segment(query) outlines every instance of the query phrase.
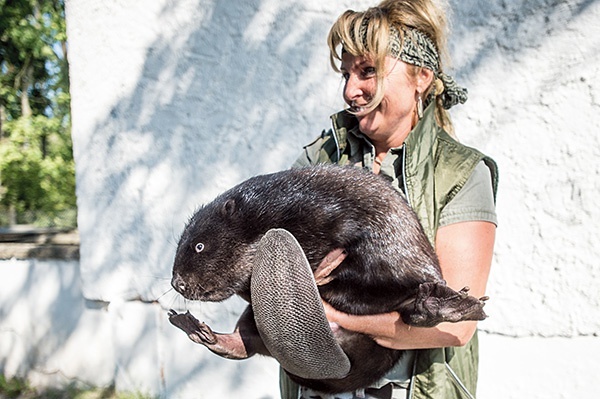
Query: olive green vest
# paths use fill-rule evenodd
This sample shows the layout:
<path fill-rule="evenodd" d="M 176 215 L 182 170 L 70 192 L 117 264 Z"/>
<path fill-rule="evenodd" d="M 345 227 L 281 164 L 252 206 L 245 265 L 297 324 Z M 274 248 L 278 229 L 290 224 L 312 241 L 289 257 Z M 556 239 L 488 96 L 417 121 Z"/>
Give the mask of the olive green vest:
<path fill-rule="evenodd" d="M 483 160 L 491 172 L 494 195 L 496 195 L 498 178 L 497 168 L 494 161 L 475 149 L 462 145 L 437 125 L 434 115 L 436 106 L 432 103 L 425 111 L 422 119 L 405 140 L 403 176 L 404 187 L 394 187 L 407 195 L 407 199 L 413 209 L 417 214 L 432 244 L 435 245 L 435 234 L 438 229 L 441 211 L 460 190 L 468 180 L 477 164 Z M 350 157 L 350 148 L 348 144 L 349 131 L 357 128 L 356 118 L 344 111 L 332 116 L 333 129 L 323 133 L 322 137 L 311 145 L 310 163 L 336 163 L 342 165 L 348 164 Z"/>
<path fill-rule="evenodd" d="M 476 165 L 483 160 L 491 171 L 494 198 L 497 190 L 498 175 L 495 162 L 480 152 L 457 142 L 435 122 L 435 104 L 431 104 L 425 111 L 422 119 L 409 135 L 404 144 L 403 187 L 395 187 L 407 195 L 407 199 L 423 226 L 431 243 L 435 246 L 435 237 L 439 224 L 441 211 L 460 190 L 471 175 Z M 478 340 L 477 333 L 465 347 L 455 347 L 420 350 L 416 351 L 409 397 L 415 399 L 435 399 L 474 398 L 477 384 L 478 364 Z M 307 156 L 310 163 L 336 163 L 342 165 L 349 163 L 351 152 L 348 143 L 349 130 L 357 129 L 357 119 L 344 111 L 332 116 L 333 129 L 325 132 L 311 147 Z"/>

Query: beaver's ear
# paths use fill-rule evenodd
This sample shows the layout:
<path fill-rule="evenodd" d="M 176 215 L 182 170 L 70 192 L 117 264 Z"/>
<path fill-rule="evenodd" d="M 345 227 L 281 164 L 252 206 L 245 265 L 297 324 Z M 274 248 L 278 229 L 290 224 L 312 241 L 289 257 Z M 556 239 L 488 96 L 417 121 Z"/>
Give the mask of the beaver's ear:
<path fill-rule="evenodd" d="M 233 216 L 236 210 L 236 204 L 234 199 L 228 199 L 223 205 L 221 209 L 221 214 L 225 217 L 229 217 Z"/>

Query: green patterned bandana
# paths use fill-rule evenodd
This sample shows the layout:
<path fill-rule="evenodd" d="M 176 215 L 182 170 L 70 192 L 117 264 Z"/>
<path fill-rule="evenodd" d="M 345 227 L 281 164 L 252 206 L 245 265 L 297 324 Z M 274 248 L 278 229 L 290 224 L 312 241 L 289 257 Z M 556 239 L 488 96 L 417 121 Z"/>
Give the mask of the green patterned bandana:
<path fill-rule="evenodd" d="M 404 29 L 404 40 L 401 40 L 399 31 L 392 26 L 389 41 L 388 50 L 390 55 L 403 61 L 409 64 L 429 69 L 434 72 L 435 77 L 443 83 L 444 89 L 441 95 L 444 108 L 448 109 L 457 104 L 466 102 L 467 98 L 467 89 L 462 87 L 458 86 L 452 77 L 442 72 L 439 65 L 439 55 L 435 45 L 425 34 L 418 30 L 413 28 L 408 28 Z"/>

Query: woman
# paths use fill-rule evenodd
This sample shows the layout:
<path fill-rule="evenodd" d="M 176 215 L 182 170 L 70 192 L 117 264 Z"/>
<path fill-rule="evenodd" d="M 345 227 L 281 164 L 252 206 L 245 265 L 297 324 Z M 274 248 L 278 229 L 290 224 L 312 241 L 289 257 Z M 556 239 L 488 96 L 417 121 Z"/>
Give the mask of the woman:
<path fill-rule="evenodd" d="M 387 177 L 396 189 L 404 194 L 417 214 L 439 258 L 443 275 L 449 286 L 457 290 L 467 285 L 475 298 L 484 296 L 492 258 L 496 224 L 495 205 L 497 174 L 495 162 L 474 149 L 461 145 L 448 134 L 452 131 L 447 109 L 466 100 L 466 90 L 459 87 L 442 70 L 442 56 L 445 51 L 446 22 L 443 9 L 431 0 L 386 0 L 364 12 L 345 11 L 332 26 L 328 38 L 332 67 L 341 73 L 345 81 L 343 96 L 350 108 L 332 116 L 333 127 L 308 146 L 294 166 L 322 163 L 354 164 Z M 409 328 L 396 313 L 362 316 L 344 314 L 325 304 L 328 320 L 344 328 L 370 335 L 382 346 L 409 352 L 383 380 L 361 392 L 334 395 L 341 398 L 364 397 L 406 398 L 470 398 L 475 396 L 478 360 L 476 322 L 443 323 L 433 328 Z M 297 386 L 283 373 L 281 382 L 282 398 L 329 397 Z"/>

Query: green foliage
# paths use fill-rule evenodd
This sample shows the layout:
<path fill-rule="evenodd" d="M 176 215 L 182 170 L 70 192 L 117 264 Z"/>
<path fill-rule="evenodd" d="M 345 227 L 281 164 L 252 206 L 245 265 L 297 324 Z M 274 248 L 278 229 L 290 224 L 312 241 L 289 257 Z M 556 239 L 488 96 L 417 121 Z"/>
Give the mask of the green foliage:
<path fill-rule="evenodd" d="M 0 398 L 12 399 L 19 398 L 20 395 L 30 390 L 25 381 L 21 379 L 17 378 L 7 380 L 4 375 L 0 374 Z"/>
<path fill-rule="evenodd" d="M 53 213 L 64 211 L 75 207 L 74 162 L 70 151 L 71 145 L 70 136 L 63 134 L 61 125 L 57 118 L 50 118 L 43 116 L 36 116 L 28 118 L 24 117 L 6 123 L 7 138 L 0 140 L 0 171 L 4 192 L 0 194 L 0 203 L 5 206 L 12 205 L 18 213 L 30 210 L 37 210 Z"/>
<path fill-rule="evenodd" d="M 63 212 L 76 208 L 74 166 L 70 133 L 70 106 L 64 0 L 0 0 L 0 207 L 20 213 L 44 212 L 52 219 Z"/>
<path fill-rule="evenodd" d="M 88 388 L 86 389 L 78 387 L 74 384 L 66 386 L 62 388 L 53 388 L 40 391 L 30 387 L 26 380 L 18 378 L 7 380 L 4 376 L 0 374 L 0 399 L 152 399 L 152 397 L 138 393 L 118 392 L 113 387 L 103 388 Z"/>
<path fill-rule="evenodd" d="M 48 114 L 58 111 L 57 117 L 61 118 L 68 114 L 68 107 L 59 106 L 57 95 L 68 95 L 68 68 L 66 54 L 66 30 L 63 0 L 42 1 L 30 0 L 0 0 L 0 65 L 2 73 L 0 95 L 0 102 L 6 109 L 6 120 L 15 119 L 24 114 L 22 99 L 27 98 L 33 114 Z"/>

